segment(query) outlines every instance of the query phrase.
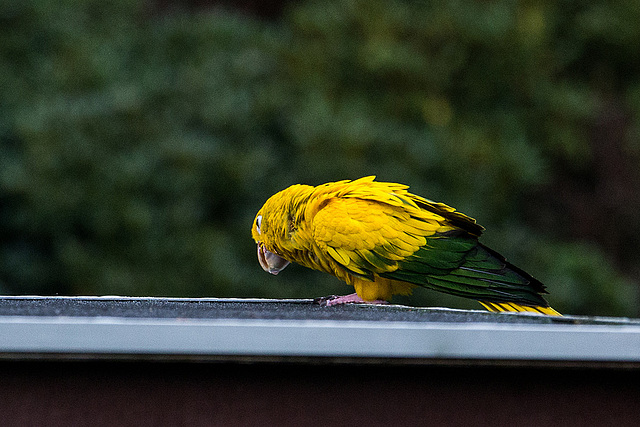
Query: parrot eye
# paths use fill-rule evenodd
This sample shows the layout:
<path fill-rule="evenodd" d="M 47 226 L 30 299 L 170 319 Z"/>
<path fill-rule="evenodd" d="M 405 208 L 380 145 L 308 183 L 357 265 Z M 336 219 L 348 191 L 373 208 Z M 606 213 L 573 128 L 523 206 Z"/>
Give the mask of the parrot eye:
<path fill-rule="evenodd" d="M 260 215 L 258 215 L 256 219 L 256 229 L 259 235 L 260 233 L 261 235 L 261 228 L 262 216 Z"/>

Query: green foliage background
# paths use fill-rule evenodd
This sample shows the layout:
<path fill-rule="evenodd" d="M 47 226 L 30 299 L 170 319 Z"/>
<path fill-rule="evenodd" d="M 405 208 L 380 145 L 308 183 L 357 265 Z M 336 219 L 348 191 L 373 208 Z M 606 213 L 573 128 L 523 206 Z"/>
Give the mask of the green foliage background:
<path fill-rule="evenodd" d="M 638 316 L 640 269 L 640 201 L 637 191 L 640 148 L 640 1 L 458 1 L 454 2 L 362 0 L 304 1 L 290 4 L 279 18 L 270 21 L 219 9 L 156 9 L 153 4 L 132 0 L 25 0 L 0 3 L 0 292 L 11 294 L 109 294 L 175 296 L 310 297 L 351 291 L 332 277 L 293 265 L 276 278 L 261 272 L 249 231 L 254 214 L 269 195 L 295 182 L 311 184 L 375 174 L 379 179 L 408 183 L 416 193 L 449 204 L 474 217 L 488 229 L 482 240 L 548 285 L 551 305 L 567 313 Z M 479 308 L 478 304 L 417 289 L 414 297 L 397 300 L 408 304 Z"/>

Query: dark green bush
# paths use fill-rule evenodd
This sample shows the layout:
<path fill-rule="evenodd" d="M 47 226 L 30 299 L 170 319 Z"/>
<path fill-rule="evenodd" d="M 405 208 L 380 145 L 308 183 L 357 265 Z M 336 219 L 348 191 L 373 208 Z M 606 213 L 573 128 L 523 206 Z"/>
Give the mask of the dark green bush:
<path fill-rule="evenodd" d="M 116 2 L 31 0 L 0 5 L 0 87 L 0 192 L 0 285 L 5 293 L 308 297 L 350 291 L 331 277 L 293 266 L 275 279 L 260 271 L 248 230 L 256 210 L 269 195 L 297 181 L 311 184 L 375 174 L 381 179 L 408 183 L 416 193 L 450 204 L 475 217 L 488 228 L 484 241 L 548 284 L 551 305 L 564 312 L 637 316 L 640 226 L 636 196 L 607 204 L 600 187 L 625 188 L 637 178 L 640 105 L 638 3 L 549 2 L 535 3 L 494 2 L 312 1 L 291 5 L 279 21 L 268 22 L 220 10 L 156 12 L 143 2 L 121 0 Z M 608 153 L 623 152 L 630 179 L 618 183 L 599 166 Z M 594 139 L 615 107 L 624 112 L 618 140 Z M 408 303 L 480 307 L 471 303 L 418 290 Z M 593 200 L 593 217 L 579 216 L 585 209 L 569 209 Z"/>

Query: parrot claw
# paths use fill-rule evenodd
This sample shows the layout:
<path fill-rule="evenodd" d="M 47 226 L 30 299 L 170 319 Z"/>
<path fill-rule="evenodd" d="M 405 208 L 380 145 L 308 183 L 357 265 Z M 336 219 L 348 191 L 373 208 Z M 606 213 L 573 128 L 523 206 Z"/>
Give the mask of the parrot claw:
<path fill-rule="evenodd" d="M 344 304 L 388 304 L 388 301 L 382 300 L 365 301 L 355 293 L 343 296 L 332 295 L 324 297 L 319 297 L 314 299 L 313 302 L 321 306 L 332 306 Z"/>
<path fill-rule="evenodd" d="M 338 296 L 336 295 L 328 295 L 330 296 L 318 297 L 314 299 L 313 298 L 313 303 L 325 307 L 323 306 L 328 306 L 328 302 L 334 299 L 338 298 Z"/>

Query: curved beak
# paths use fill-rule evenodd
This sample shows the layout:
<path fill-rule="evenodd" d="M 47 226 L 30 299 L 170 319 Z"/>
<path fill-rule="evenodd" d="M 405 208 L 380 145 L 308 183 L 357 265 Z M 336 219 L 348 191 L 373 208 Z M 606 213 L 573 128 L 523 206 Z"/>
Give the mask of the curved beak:
<path fill-rule="evenodd" d="M 259 262 L 264 271 L 268 272 L 272 274 L 276 275 L 286 267 L 290 262 L 276 254 L 267 250 L 260 242 L 257 247 L 257 253 Z"/>

